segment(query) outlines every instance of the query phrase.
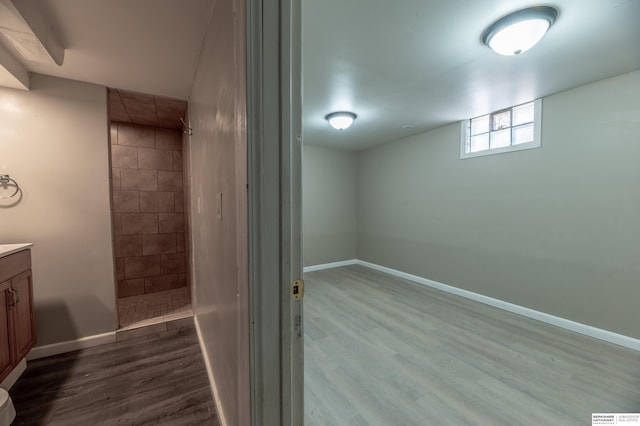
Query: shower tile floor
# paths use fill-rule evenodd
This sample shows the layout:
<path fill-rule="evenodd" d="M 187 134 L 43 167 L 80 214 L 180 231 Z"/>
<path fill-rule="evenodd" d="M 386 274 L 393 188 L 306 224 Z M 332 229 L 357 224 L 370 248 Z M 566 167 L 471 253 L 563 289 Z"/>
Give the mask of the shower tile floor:
<path fill-rule="evenodd" d="M 193 316 L 192 306 L 191 305 L 188 288 L 184 287 L 177 289 L 118 299 L 118 307 L 119 331 L 129 330 Z"/>

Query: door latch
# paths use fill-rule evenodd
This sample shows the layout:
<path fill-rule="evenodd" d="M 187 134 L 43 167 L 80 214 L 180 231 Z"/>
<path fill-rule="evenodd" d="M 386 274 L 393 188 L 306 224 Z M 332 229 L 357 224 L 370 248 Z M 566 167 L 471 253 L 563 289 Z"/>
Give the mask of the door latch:
<path fill-rule="evenodd" d="M 301 280 L 294 280 L 291 284 L 292 301 L 293 300 L 299 300 L 303 298 L 304 296 L 304 280 L 299 279 Z"/>

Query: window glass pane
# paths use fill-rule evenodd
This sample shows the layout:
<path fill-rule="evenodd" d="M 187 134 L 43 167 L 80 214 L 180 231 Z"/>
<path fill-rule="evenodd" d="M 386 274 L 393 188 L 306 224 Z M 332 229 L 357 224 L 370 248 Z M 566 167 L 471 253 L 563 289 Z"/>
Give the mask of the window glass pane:
<path fill-rule="evenodd" d="M 524 104 L 513 108 L 513 126 L 520 125 L 520 124 L 529 123 L 534 121 L 534 102 L 529 102 L 531 103 Z"/>
<path fill-rule="evenodd" d="M 485 133 L 477 136 L 472 136 L 470 141 L 469 152 L 476 152 L 490 149 L 489 148 L 489 134 Z"/>
<path fill-rule="evenodd" d="M 511 126 L 511 110 L 507 110 L 501 112 L 495 113 L 491 115 L 492 119 L 492 130 L 499 130 L 507 128 Z"/>
<path fill-rule="evenodd" d="M 507 147 L 511 145 L 511 129 L 507 129 L 494 132 L 491 132 L 490 147 L 492 149 L 498 148 Z"/>
<path fill-rule="evenodd" d="M 516 145 L 526 143 L 533 142 L 534 138 L 534 126 L 532 122 L 531 124 L 527 124 L 522 126 L 514 127 L 513 130 L 513 145 Z"/>
<path fill-rule="evenodd" d="M 471 134 L 476 135 L 481 133 L 485 133 L 489 132 L 489 115 L 485 115 L 471 120 Z"/>
<path fill-rule="evenodd" d="M 537 125 L 536 120 L 540 120 L 541 101 L 537 100 L 524 104 L 515 106 L 478 117 L 461 121 L 461 159 L 525 149 L 540 147 L 540 135 L 536 134 Z"/>

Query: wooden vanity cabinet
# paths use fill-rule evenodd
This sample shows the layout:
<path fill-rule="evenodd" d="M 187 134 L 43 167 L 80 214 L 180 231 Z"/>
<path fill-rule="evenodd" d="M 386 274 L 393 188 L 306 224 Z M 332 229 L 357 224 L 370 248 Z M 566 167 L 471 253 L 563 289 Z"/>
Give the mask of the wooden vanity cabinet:
<path fill-rule="evenodd" d="M 32 276 L 30 250 L 26 249 L 0 258 L 0 380 L 1 382 L 27 354 L 35 344 L 35 324 L 33 314 Z"/>
<path fill-rule="evenodd" d="M 14 366 L 11 348 L 11 340 L 9 332 L 9 312 L 8 308 L 10 281 L 0 282 L 0 381 L 7 376 Z"/>

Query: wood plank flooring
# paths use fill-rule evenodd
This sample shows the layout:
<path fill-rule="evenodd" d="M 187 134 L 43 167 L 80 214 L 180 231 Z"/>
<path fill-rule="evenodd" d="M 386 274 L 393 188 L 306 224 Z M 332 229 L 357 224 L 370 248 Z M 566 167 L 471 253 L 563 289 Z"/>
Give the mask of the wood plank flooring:
<path fill-rule="evenodd" d="M 600 341 L 360 266 L 349 266 L 305 274 L 304 322 L 305 334 L 305 422 L 307 426 L 326 425 L 591 425 L 591 412 L 640 412 L 640 353 L 635 351 Z"/>
<path fill-rule="evenodd" d="M 130 338 L 114 343 L 29 362 L 27 370 L 10 391 L 18 415 L 13 426 L 28 425 L 92 426 L 97 425 L 219 425 L 204 363 L 198 342 L 192 318 L 166 323 L 166 331 L 140 336 L 140 329 L 127 333 Z"/>

